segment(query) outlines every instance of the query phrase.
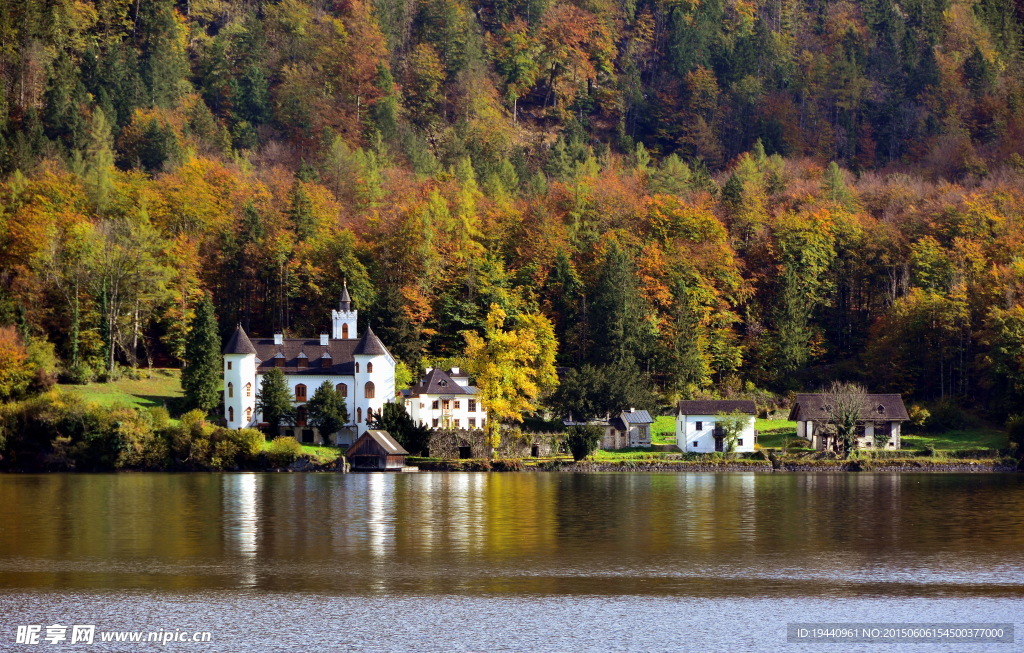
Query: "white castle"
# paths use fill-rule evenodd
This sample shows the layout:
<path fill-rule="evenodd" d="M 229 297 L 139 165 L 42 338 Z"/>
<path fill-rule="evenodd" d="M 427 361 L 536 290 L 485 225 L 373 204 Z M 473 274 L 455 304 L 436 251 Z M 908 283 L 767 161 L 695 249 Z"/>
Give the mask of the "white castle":
<path fill-rule="evenodd" d="M 357 312 L 353 307 L 346 285 L 343 290 L 338 309 L 331 311 L 332 333 L 320 335 L 319 339 L 285 338 L 278 333 L 271 338 L 249 338 L 239 324 L 223 351 L 224 367 L 224 417 L 229 428 L 238 429 L 260 425 L 263 420 L 256 408 L 256 395 L 266 371 L 276 367 L 284 373 L 297 410 L 296 424 L 282 426 L 285 435 L 291 435 L 306 443 L 350 444 L 367 430 L 367 422 L 395 397 L 395 359 L 369 328 L 361 338 L 357 331 Z M 325 380 L 329 381 L 345 397 L 352 424 L 336 434 L 322 434 L 307 424 L 305 404 Z"/>

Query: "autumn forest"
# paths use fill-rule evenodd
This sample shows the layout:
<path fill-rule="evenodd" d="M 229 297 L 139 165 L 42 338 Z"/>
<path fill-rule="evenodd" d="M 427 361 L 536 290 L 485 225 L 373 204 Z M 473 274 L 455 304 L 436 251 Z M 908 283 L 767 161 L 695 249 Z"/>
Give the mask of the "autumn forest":
<path fill-rule="evenodd" d="M 467 331 L 483 333 L 493 303 L 508 316 L 544 315 L 553 323 L 560 367 L 584 368 L 665 402 L 673 398 L 814 389 L 833 379 L 858 381 L 874 392 L 901 392 L 909 401 L 951 401 L 1000 421 L 1024 408 L 1024 3 L 1018 0 L 37 0 L 0 1 L 0 399 L 17 398 L 57 376 L 70 383 L 108 377 L 123 368 L 180 365 L 197 305 L 211 296 L 223 336 L 240 323 L 251 333 L 320 334 L 346 280 L 360 314 L 409 369 L 464 354 Z"/>

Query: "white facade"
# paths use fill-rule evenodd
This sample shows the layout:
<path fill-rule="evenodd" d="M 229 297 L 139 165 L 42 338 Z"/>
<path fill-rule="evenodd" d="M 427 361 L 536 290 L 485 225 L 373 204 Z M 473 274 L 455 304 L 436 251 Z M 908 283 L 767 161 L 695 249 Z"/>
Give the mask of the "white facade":
<path fill-rule="evenodd" d="M 406 410 L 415 423 L 431 428 L 475 430 L 485 428 L 487 416 L 474 387 L 470 385 L 469 377 L 458 368 L 454 368 L 448 373 L 428 367 L 426 375 L 420 383 L 404 393 Z"/>
<path fill-rule="evenodd" d="M 716 423 L 720 416 L 716 415 L 692 415 L 678 414 L 676 421 L 676 439 L 677 445 L 683 452 L 710 453 L 718 451 L 724 451 L 725 445 L 721 437 L 721 432 L 716 438 Z M 747 421 L 743 428 L 742 433 L 738 436 L 734 452 L 750 452 L 754 451 L 756 433 L 754 415 L 743 415 Z"/>
<path fill-rule="evenodd" d="M 225 419 L 227 427 L 233 429 L 247 428 L 255 423 L 256 405 L 256 393 L 259 387 L 256 378 L 256 354 L 223 354 Z"/>
<path fill-rule="evenodd" d="M 395 399 L 395 360 L 371 330 L 357 339 L 357 311 L 353 310 L 345 288 L 338 310 L 332 310 L 332 338 L 323 333 L 318 340 L 285 339 L 282 334 L 275 334 L 273 339 L 255 339 L 255 345 L 239 325 L 224 351 L 224 417 L 227 427 L 235 429 L 260 426 L 264 418 L 256 409 L 256 397 L 268 368 L 276 366 L 282 370 L 297 411 L 297 418 L 294 425 L 283 425 L 284 430 L 301 440 L 321 443 L 325 440 L 306 420 L 305 406 L 325 380 L 344 395 L 351 421 L 349 427 L 338 433 L 334 444 L 349 444 L 366 431 L 371 417 L 382 412 L 384 404 Z"/>

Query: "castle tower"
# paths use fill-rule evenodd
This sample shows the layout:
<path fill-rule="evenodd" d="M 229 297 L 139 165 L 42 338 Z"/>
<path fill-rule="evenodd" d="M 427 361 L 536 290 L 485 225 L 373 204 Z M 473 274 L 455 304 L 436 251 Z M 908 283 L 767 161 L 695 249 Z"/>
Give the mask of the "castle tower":
<path fill-rule="evenodd" d="M 367 417 L 370 412 L 375 415 L 380 415 L 384 405 L 395 397 L 394 379 L 395 361 L 386 348 L 369 327 L 353 352 L 353 357 L 355 364 L 355 386 L 349 406 L 349 411 L 356 423 L 358 432 L 362 434 L 367 428 Z"/>
<path fill-rule="evenodd" d="M 224 367 L 224 416 L 228 428 L 239 429 L 248 427 L 254 423 L 256 418 L 256 391 L 257 351 L 239 323 L 223 351 Z"/>
<path fill-rule="evenodd" d="M 339 303 L 339 310 L 331 310 L 332 324 L 332 339 L 357 339 L 357 317 L 358 311 L 354 310 L 351 305 L 351 300 L 347 288 L 347 282 L 343 282 L 343 289 Z"/>

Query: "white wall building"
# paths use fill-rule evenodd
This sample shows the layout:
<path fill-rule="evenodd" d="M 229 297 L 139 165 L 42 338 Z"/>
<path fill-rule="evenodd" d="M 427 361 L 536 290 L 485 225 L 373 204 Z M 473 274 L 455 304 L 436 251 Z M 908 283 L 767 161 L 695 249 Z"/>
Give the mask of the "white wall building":
<path fill-rule="evenodd" d="M 271 338 L 249 338 L 239 324 L 224 350 L 224 417 L 228 427 L 237 429 L 261 425 L 262 419 L 256 408 L 256 396 L 265 373 L 272 368 L 278 368 L 284 373 L 297 410 L 296 424 L 281 427 L 283 432 L 307 443 L 350 444 L 367 430 L 367 420 L 395 397 L 395 359 L 369 328 L 360 338 L 357 332 L 357 316 L 346 287 L 343 291 L 338 310 L 331 310 L 332 334 L 320 334 L 319 339 L 285 338 L 278 333 Z M 328 381 L 343 395 L 352 421 L 349 428 L 335 434 L 321 434 L 307 422 L 305 405 L 324 381 Z"/>
<path fill-rule="evenodd" d="M 901 449 L 901 424 L 910 419 L 901 396 L 897 394 L 868 394 L 859 412 L 856 429 L 857 448 L 876 448 L 876 434 L 879 446 L 890 449 Z M 797 394 L 788 419 L 797 422 L 797 437 L 810 440 L 813 448 L 820 450 L 832 449 L 837 446 L 835 430 L 829 426 L 833 416 L 832 398 L 827 393 Z"/>
<path fill-rule="evenodd" d="M 456 367 L 447 372 L 436 368 L 428 368 L 425 375 L 418 384 L 402 392 L 407 412 L 415 423 L 431 428 L 476 430 L 484 428 L 487 418 L 486 413 L 477 396 L 477 389 L 471 385 L 468 375 Z"/>
<path fill-rule="evenodd" d="M 734 452 L 753 452 L 756 436 L 755 424 L 756 408 L 753 401 L 735 400 L 685 400 L 678 403 L 676 414 L 676 440 L 678 448 L 683 451 L 701 453 L 723 452 L 728 448 L 724 431 L 717 423 L 721 418 L 722 414 L 741 413 L 746 417 L 747 422 L 737 439 Z"/>

